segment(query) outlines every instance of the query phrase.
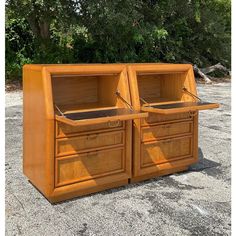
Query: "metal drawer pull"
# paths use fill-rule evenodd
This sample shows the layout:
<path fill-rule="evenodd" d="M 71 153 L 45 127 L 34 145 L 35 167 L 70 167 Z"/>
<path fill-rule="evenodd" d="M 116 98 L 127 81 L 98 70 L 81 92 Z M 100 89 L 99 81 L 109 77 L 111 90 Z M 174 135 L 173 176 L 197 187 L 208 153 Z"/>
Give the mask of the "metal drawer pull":
<path fill-rule="evenodd" d="M 111 122 L 113 121 L 108 121 L 108 125 L 110 128 L 114 128 L 119 126 L 121 122 L 119 121 L 121 120 L 116 120 L 118 121 L 115 121 Z"/>
<path fill-rule="evenodd" d="M 190 118 L 191 118 L 197 115 L 197 112 L 195 111 L 189 111 L 189 114 Z"/>
<path fill-rule="evenodd" d="M 168 144 L 172 142 L 172 140 L 165 140 L 162 142 Z"/>
<path fill-rule="evenodd" d="M 163 128 L 170 128 L 170 125 L 163 125 Z"/>
<path fill-rule="evenodd" d="M 87 157 L 94 157 L 98 155 L 98 152 L 89 152 L 88 154 L 87 152 Z"/>
<path fill-rule="evenodd" d="M 87 136 L 87 140 L 92 140 L 97 138 L 98 136 L 98 134 L 93 134 L 95 135 L 89 135 Z"/>

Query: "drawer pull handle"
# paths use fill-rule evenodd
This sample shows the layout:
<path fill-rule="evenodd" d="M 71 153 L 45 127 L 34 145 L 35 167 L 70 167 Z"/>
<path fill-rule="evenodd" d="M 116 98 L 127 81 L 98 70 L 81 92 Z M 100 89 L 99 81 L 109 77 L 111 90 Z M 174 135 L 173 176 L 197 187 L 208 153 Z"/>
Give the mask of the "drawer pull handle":
<path fill-rule="evenodd" d="M 168 144 L 172 142 L 172 140 L 167 140 L 162 143 L 164 143 Z"/>
<path fill-rule="evenodd" d="M 164 125 L 163 128 L 170 128 L 170 125 Z"/>
<path fill-rule="evenodd" d="M 94 134 L 96 135 L 89 135 L 87 136 L 87 140 L 92 140 L 97 138 L 98 136 L 98 134 Z"/>
<path fill-rule="evenodd" d="M 93 157 L 98 155 L 98 152 L 91 152 L 87 154 L 87 157 Z"/>
<path fill-rule="evenodd" d="M 110 128 L 114 128 L 119 126 L 120 124 L 120 120 L 116 120 L 118 121 L 115 121 L 111 122 L 113 121 L 108 121 L 108 125 Z"/>
<path fill-rule="evenodd" d="M 190 118 L 191 118 L 197 115 L 197 112 L 195 111 L 189 111 L 189 114 Z"/>

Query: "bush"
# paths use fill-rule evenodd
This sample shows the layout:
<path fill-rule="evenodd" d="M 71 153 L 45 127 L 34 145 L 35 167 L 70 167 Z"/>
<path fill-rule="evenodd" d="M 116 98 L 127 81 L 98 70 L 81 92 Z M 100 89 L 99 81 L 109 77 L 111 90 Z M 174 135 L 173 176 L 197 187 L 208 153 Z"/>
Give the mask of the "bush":
<path fill-rule="evenodd" d="M 8 0 L 6 26 L 6 80 L 12 80 L 21 78 L 21 69 L 23 64 L 30 63 L 92 63 L 139 62 L 171 62 L 178 63 L 189 62 L 202 67 L 208 66 L 219 62 L 229 68 L 231 64 L 231 0 L 168 0 L 151 1 L 135 0 L 112 0 L 108 1 L 100 0 L 73 0 L 63 1 L 57 0 L 57 8 L 53 1 L 37 1 L 33 3 L 28 0 L 23 1 Z M 43 38 L 40 33 L 32 31 L 32 18 L 35 27 L 42 27 L 42 25 L 49 25 L 48 38 Z"/>
<path fill-rule="evenodd" d="M 9 18 L 11 19 L 8 18 L 6 22 L 6 79 L 9 80 L 16 80 L 20 78 L 21 78 L 21 69 L 24 64 L 28 63 L 32 63 L 34 55 L 34 42 L 33 44 L 34 39 L 33 35 L 25 19 Z"/>

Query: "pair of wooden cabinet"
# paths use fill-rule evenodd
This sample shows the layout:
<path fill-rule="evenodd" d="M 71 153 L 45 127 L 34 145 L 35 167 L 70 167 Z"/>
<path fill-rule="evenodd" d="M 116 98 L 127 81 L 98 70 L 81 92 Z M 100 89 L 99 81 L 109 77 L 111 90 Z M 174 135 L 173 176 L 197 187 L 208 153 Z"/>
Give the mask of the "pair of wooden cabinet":
<path fill-rule="evenodd" d="M 156 176 L 172 173 L 186 169 L 189 165 L 197 161 L 198 153 L 198 110 L 217 108 L 218 104 L 202 102 L 197 96 L 196 87 L 192 66 L 185 64 L 87 64 L 83 65 L 25 65 L 23 71 L 24 114 L 23 119 L 24 134 L 23 157 L 23 167 L 24 173 L 32 183 L 51 203 L 123 185 Z"/>

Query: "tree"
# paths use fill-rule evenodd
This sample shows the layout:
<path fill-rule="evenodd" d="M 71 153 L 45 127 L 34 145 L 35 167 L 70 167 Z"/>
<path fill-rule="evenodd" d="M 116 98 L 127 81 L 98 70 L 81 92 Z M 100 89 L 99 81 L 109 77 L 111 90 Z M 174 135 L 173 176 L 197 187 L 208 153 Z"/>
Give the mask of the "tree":
<path fill-rule="evenodd" d="M 23 18 L 27 20 L 30 26 L 32 31 L 36 38 L 40 42 L 42 49 L 46 49 L 50 43 L 50 39 L 51 35 L 50 28 L 53 23 L 59 26 L 71 24 L 73 19 L 76 15 L 76 11 L 78 7 L 77 1 L 71 0 L 7 0 L 7 10 L 13 11 L 16 17 Z"/>
<path fill-rule="evenodd" d="M 231 63 L 231 0 L 110 0 L 7 0 L 6 11 L 6 27 L 7 73 L 10 78 L 13 71 L 18 71 L 17 74 L 21 74 L 20 69 L 25 62 L 42 63 L 54 63 L 125 62 L 171 62 L 178 63 L 189 62 L 197 65 L 201 68 L 220 63 L 229 68 Z"/>
<path fill-rule="evenodd" d="M 86 29 L 83 35 L 75 36 L 75 47 L 76 55 L 80 60 L 91 61 L 113 62 L 118 61 L 149 61 L 180 62 L 187 61 L 202 67 L 220 62 L 226 66 L 230 66 L 230 0 L 168 0 L 137 0 L 112 0 L 108 1 L 102 0 L 80 0 L 80 11 L 79 21 Z"/>

